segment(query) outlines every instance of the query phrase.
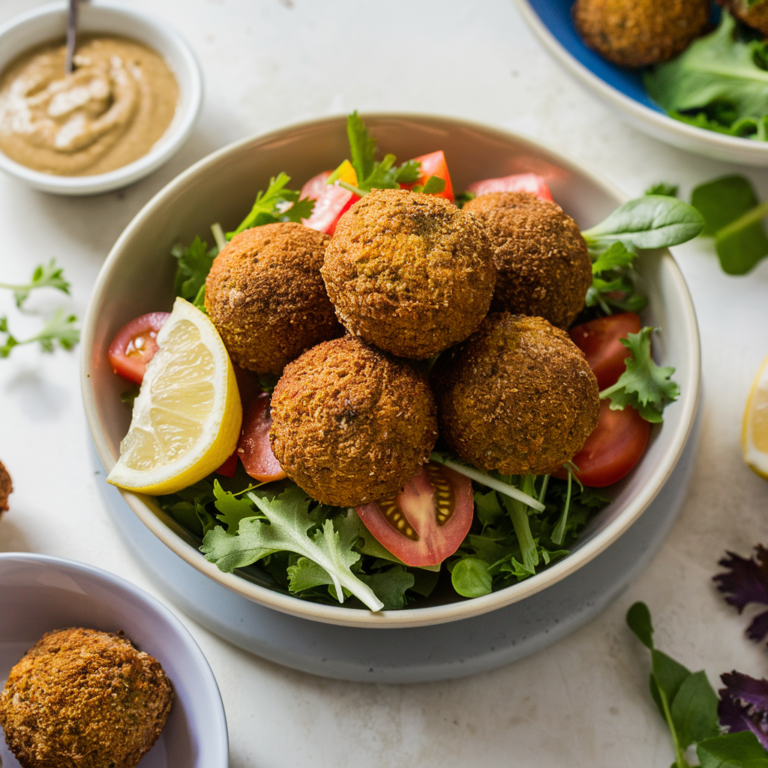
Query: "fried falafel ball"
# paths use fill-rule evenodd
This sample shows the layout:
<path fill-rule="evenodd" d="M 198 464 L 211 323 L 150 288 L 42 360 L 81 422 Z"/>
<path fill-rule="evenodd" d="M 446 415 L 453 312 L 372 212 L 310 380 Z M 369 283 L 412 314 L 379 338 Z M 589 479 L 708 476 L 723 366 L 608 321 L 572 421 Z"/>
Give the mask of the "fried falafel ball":
<path fill-rule="evenodd" d="M 395 359 L 351 335 L 317 345 L 287 366 L 272 395 L 270 440 L 274 453 L 287 475 L 316 500 L 336 506 L 357 506 L 393 495 L 415 474 L 428 459 L 437 437 L 437 412 L 435 402 L 427 380 L 406 361 Z"/>
<path fill-rule="evenodd" d="M 572 8 L 572 15 L 575 25 L 585 44 L 609 61 L 626 68 L 639 68 L 667 61 L 682 52 L 692 41 L 706 30 L 710 15 L 709 0 L 613 0 L 577 0 Z"/>
<path fill-rule="evenodd" d="M 398 356 L 425 359 L 464 339 L 477 328 L 489 309 L 495 280 L 490 244 L 483 225 L 444 198 L 401 190 L 376 190 L 363 197 L 341 218 L 326 252 L 322 273 L 331 300 L 342 323 L 350 333 L 379 348 Z"/>
<path fill-rule="evenodd" d="M 592 281 L 591 262 L 586 244 L 575 221 L 556 204 L 525 192 L 496 192 L 479 196 L 465 204 L 464 209 L 482 220 L 488 228 L 494 248 L 494 262 L 497 272 L 496 285 L 491 311 L 508 311 L 512 313 L 543 317 L 557 327 L 568 328 L 583 308 L 587 291 Z"/>
<path fill-rule="evenodd" d="M 269 224 L 245 230 L 231 240 L 216 257 L 206 281 L 205 307 L 222 338 L 234 363 L 259 374 L 280 374 L 286 364 L 317 343 L 343 334 L 327 295 L 320 273 L 324 252 L 329 240 L 327 235 L 293 222 Z"/>
<path fill-rule="evenodd" d="M 736 18 L 748 26 L 759 31 L 763 35 L 768 36 L 768 2 L 764 0 L 755 3 L 748 0 L 717 0 L 718 4 L 727 9 Z"/>
<path fill-rule="evenodd" d="M 13 490 L 12 482 L 10 474 L 3 463 L 0 460 L 0 518 L 4 512 L 9 510 L 8 501 L 9 497 Z"/>
<path fill-rule="evenodd" d="M 432 380 L 439 411 L 440 433 L 458 457 L 485 471 L 497 470 L 503 474 L 548 474 L 561 466 L 578 452 L 597 424 L 600 408 L 598 383 L 583 354 L 564 332 L 539 317 L 514 316 L 508 313 L 493 313 L 488 315 L 479 330 L 463 343 L 441 356 L 433 369 Z"/>
<path fill-rule="evenodd" d="M 173 695 L 171 686 L 159 663 L 148 654 L 140 652 L 124 637 L 91 629 L 69 628 L 47 633 L 13 668 L 0 698 L 0 719 L 9 749 L 25 768 L 134 768 L 158 738 L 170 711 Z"/>

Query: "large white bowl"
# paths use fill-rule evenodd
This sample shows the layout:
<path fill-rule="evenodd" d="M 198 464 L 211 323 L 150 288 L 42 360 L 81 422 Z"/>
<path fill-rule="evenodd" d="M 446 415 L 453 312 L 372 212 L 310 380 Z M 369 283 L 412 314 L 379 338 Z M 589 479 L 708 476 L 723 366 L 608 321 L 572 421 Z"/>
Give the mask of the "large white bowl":
<path fill-rule="evenodd" d="M 120 631 L 140 650 L 148 653 L 160 662 L 174 689 L 174 699 L 168 720 L 156 743 L 140 762 L 141 768 L 225 768 L 229 765 L 227 728 L 220 693 L 208 663 L 189 632 L 169 611 L 151 596 L 119 578 L 87 565 L 55 557 L 17 553 L 0 554 L 0 689 L 4 685 L 10 670 L 46 632 L 69 627 L 82 627 L 116 633 Z M 20 764 L 7 752 L 0 727 L 0 763 L 5 768 L 15 768 Z"/>
<path fill-rule="evenodd" d="M 521 15 L 544 46 L 560 65 L 584 87 L 635 127 L 660 140 L 682 149 L 716 159 L 751 165 L 768 166 L 768 142 L 728 136 L 687 124 L 668 116 L 646 93 L 639 72 L 614 65 L 586 46 L 579 36 L 571 19 L 571 10 L 574 0 L 515 0 Z"/>
<path fill-rule="evenodd" d="M 344 118 L 331 118 L 297 125 L 233 144 L 200 161 L 158 193 L 133 220 L 114 246 L 97 280 L 83 331 L 82 386 L 86 415 L 99 457 L 108 470 L 114 465 L 131 416 L 119 398 L 126 385 L 112 372 L 105 355 L 114 333 L 136 315 L 172 307 L 175 260 L 167 254 L 174 243 L 189 243 L 197 234 L 206 238 L 211 223 L 220 222 L 227 230 L 235 227 L 251 207 L 257 191 L 266 188 L 270 178 L 285 170 L 298 186 L 313 175 L 337 165 L 348 153 Z M 682 393 L 680 400 L 666 410 L 663 427 L 655 429 L 646 454 L 632 473 L 613 488 L 614 502 L 595 518 L 569 556 L 532 578 L 484 597 L 379 613 L 311 603 L 271 587 L 269 578 L 240 573 L 226 574 L 204 558 L 191 538 L 148 497 L 123 491 L 124 498 L 141 520 L 180 557 L 214 580 L 263 605 L 309 619 L 352 626 L 381 627 L 421 626 L 471 617 L 523 599 L 567 577 L 610 545 L 640 516 L 668 478 L 686 443 L 696 410 L 699 388 L 699 338 L 693 305 L 680 270 L 668 251 L 646 252 L 640 260 L 641 283 L 651 299 L 643 320 L 664 330 L 655 343 L 656 356 L 662 364 L 675 366 Z M 455 189 L 462 190 L 473 180 L 531 170 L 545 177 L 557 202 L 584 228 L 598 222 L 625 200 L 625 196 L 599 177 L 537 143 L 511 133 L 455 119 L 409 115 L 367 115 L 363 117 L 383 151 L 394 153 L 402 160 L 439 149 L 445 150 Z"/>
<path fill-rule="evenodd" d="M 40 172 L 19 164 L 0 151 L 0 168 L 34 188 L 53 193 L 71 196 L 97 194 L 124 187 L 146 176 L 171 158 L 183 145 L 191 133 L 202 103 L 202 79 L 197 61 L 189 46 L 177 32 L 160 20 L 121 5 L 101 0 L 80 4 L 78 30 L 82 33 L 105 33 L 132 38 L 157 51 L 165 60 L 176 78 L 179 88 L 179 103 L 174 118 L 165 133 L 146 155 L 125 166 L 105 173 L 88 176 L 59 176 Z M 60 0 L 12 19 L 0 28 L 0 71 L 21 54 L 40 44 L 64 37 L 67 26 L 67 2 Z"/>

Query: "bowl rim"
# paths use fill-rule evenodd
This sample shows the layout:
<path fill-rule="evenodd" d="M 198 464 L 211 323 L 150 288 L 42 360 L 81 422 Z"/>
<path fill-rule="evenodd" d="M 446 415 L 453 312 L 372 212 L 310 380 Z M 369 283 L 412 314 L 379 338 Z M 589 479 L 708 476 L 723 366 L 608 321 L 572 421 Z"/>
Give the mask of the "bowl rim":
<path fill-rule="evenodd" d="M 210 704 L 206 726 L 206 742 L 217 746 L 217 765 L 224 768 L 229 764 L 228 730 L 223 702 L 218 684 L 208 661 L 195 639 L 181 621 L 157 598 L 121 577 L 97 567 L 78 561 L 51 555 L 22 552 L 0 552 L 0 566 L 16 563 L 23 565 L 53 567 L 61 571 L 87 576 L 107 587 L 109 591 L 126 594 L 145 606 L 147 615 L 154 615 L 159 629 L 173 632 L 189 653 L 195 665 L 195 679 L 202 687 L 206 702 Z M 130 639 L 130 630 L 126 629 L 126 634 Z"/>
<path fill-rule="evenodd" d="M 567 50 L 552 33 L 528 0 L 514 0 L 519 11 L 527 23 L 547 49 L 562 66 L 586 86 L 615 107 L 630 114 L 637 121 L 651 124 L 657 131 L 657 137 L 671 131 L 680 139 L 686 139 L 690 142 L 707 144 L 720 150 L 746 152 L 753 151 L 757 155 L 768 155 L 768 142 L 759 142 L 746 138 L 730 136 L 694 126 L 675 119 L 662 112 L 657 112 L 627 96 L 595 74 Z"/>
<path fill-rule="evenodd" d="M 203 95 L 203 83 L 200 65 L 189 44 L 173 27 L 148 14 L 111 0 L 93 0 L 85 9 L 111 13 L 117 20 L 126 18 L 138 21 L 155 30 L 176 53 L 189 79 L 189 85 L 182 93 L 180 79 L 176 78 L 180 88 L 179 109 L 167 131 L 148 153 L 126 165 L 108 172 L 87 176 L 60 176 L 35 170 L 20 164 L 0 151 L 0 169 L 37 189 L 47 192 L 69 195 L 86 195 L 103 193 L 124 187 L 148 175 L 171 158 L 183 145 L 189 137 L 201 110 Z M 67 11 L 67 0 L 57 0 L 13 17 L 0 27 L 0 47 L 4 37 L 23 25 L 32 24 L 46 17 Z M 157 51 L 165 59 L 163 52 Z"/>
<path fill-rule="evenodd" d="M 126 502 L 147 527 L 186 562 L 224 586 L 258 603 L 285 613 L 321 622 L 349 626 L 390 629 L 431 625 L 470 618 L 526 598 L 561 580 L 603 551 L 629 528 L 656 496 L 678 462 L 692 429 L 700 393 L 700 339 L 694 306 L 681 270 L 668 249 L 661 252 L 684 308 L 685 324 L 691 328 L 692 336 L 687 346 L 688 364 L 693 374 L 691 387 L 676 404 L 684 409 L 664 461 L 657 466 L 645 486 L 619 516 L 578 549 L 534 576 L 488 595 L 436 606 L 375 612 L 315 603 L 263 587 L 233 573 L 224 573 L 166 525 L 146 504 L 148 497 L 119 489 Z M 287 131 L 298 131 L 332 122 L 342 125 L 343 117 L 333 116 L 288 124 L 234 142 L 204 157 L 166 185 L 139 211 L 117 240 L 100 271 L 93 289 L 82 333 L 81 386 L 86 417 L 99 458 L 107 468 L 115 461 L 102 430 L 91 389 L 89 366 L 98 319 L 95 308 L 112 268 L 118 262 L 125 244 L 152 214 L 155 207 L 174 197 L 187 183 L 227 156 L 238 153 L 247 146 L 283 137 Z M 366 121 L 385 120 L 424 121 L 472 129 L 546 153 L 562 168 L 567 168 L 584 177 L 622 204 L 627 196 L 606 179 L 565 157 L 547 144 L 498 127 L 454 117 L 410 112 L 371 113 L 360 115 Z"/>

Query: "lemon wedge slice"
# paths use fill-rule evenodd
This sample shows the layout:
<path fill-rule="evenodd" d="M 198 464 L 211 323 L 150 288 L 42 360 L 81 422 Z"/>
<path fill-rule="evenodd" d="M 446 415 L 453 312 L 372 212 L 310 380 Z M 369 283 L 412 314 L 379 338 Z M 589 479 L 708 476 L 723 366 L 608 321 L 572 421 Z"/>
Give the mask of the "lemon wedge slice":
<path fill-rule="evenodd" d="M 763 478 L 768 479 L 768 358 L 765 359 L 753 383 L 747 403 L 742 430 L 742 444 L 745 461 L 751 469 Z"/>
<path fill-rule="evenodd" d="M 173 493 L 195 483 L 217 469 L 235 450 L 241 427 L 242 409 L 234 371 L 224 344 L 210 319 L 187 301 L 177 297 L 170 317 L 157 335 L 158 351 L 147 366 L 139 394 L 135 400 L 130 428 L 120 445 L 120 458 L 106 479 L 112 484 L 131 491 L 154 495 Z"/>

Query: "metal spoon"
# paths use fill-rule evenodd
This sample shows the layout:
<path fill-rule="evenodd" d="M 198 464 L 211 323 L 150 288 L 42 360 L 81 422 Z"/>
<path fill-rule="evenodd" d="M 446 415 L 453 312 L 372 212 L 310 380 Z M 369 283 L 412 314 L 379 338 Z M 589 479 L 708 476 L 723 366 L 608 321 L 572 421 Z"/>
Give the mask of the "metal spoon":
<path fill-rule="evenodd" d="M 78 15 L 78 6 L 79 0 L 69 0 L 69 7 L 67 25 L 66 56 L 65 63 L 65 71 L 67 75 L 71 74 L 74 69 L 74 56 L 76 44 L 77 25 Z"/>

